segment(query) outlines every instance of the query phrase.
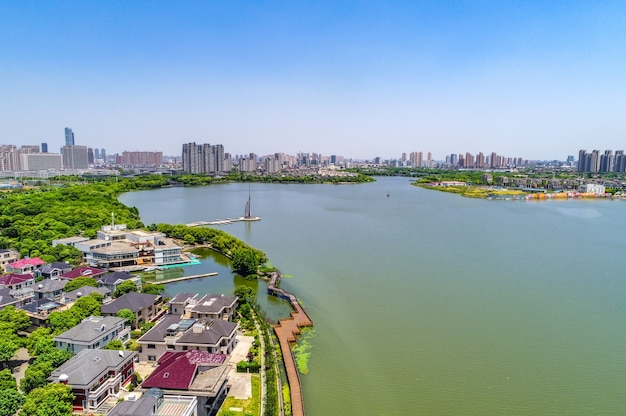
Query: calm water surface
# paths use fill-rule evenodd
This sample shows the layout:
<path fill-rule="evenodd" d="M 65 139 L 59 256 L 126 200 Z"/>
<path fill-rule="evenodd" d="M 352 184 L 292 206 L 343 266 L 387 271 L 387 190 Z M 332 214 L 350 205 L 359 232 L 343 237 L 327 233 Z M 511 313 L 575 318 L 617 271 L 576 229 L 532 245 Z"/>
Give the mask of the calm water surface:
<path fill-rule="evenodd" d="M 619 201 L 559 201 L 525 202 L 475 200 L 413 187 L 406 178 L 379 178 L 376 183 L 351 186 L 252 184 L 253 214 L 263 217 L 260 222 L 225 225 L 222 229 L 265 251 L 275 265 L 295 278 L 283 280 L 283 286 L 299 296 L 316 325 L 309 375 L 302 377 L 307 415 L 626 415 L 626 310 L 625 255 L 626 203 Z M 248 193 L 248 184 L 229 184 L 198 188 L 174 188 L 124 194 L 119 200 L 130 206 L 137 206 L 145 223 L 180 223 L 242 216 Z M 232 293 L 233 276 L 214 278 L 180 284 L 180 291 L 219 284 Z"/>

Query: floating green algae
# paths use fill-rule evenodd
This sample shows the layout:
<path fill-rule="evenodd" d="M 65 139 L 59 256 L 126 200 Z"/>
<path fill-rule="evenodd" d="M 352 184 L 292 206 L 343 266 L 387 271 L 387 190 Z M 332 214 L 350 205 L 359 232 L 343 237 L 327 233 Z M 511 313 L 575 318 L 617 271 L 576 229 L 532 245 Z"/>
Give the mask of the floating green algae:
<path fill-rule="evenodd" d="M 309 371 L 308 364 L 311 354 L 312 347 L 311 340 L 313 339 L 315 332 L 313 328 L 303 328 L 300 337 L 296 343 L 292 348 L 293 353 L 296 364 L 298 369 L 300 373 L 306 375 Z"/>

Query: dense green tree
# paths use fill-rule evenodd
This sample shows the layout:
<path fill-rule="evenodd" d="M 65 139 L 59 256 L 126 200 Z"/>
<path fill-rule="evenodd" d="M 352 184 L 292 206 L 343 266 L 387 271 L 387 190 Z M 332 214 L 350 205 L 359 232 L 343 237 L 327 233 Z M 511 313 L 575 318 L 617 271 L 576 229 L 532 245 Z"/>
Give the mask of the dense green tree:
<path fill-rule="evenodd" d="M 81 322 L 82 318 L 74 311 L 70 308 L 69 310 L 63 311 L 56 311 L 51 313 L 48 318 L 48 322 L 54 334 L 59 334 L 73 327 Z"/>
<path fill-rule="evenodd" d="M 66 350 L 60 350 L 55 348 L 44 353 L 40 355 L 33 361 L 33 365 L 37 365 L 41 363 L 47 362 L 54 368 L 58 367 L 73 357 L 72 353 Z"/>
<path fill-rule="evenodd" d="M 137 284 L 134 282 L 130 280 L 126 280 L 117 286 L 114 292 L 113 296 L 116 298 L 122 296 L 127 293 L 132 292 L 137 292 Z"/>
<path fill-rule="evenodd" d="M 232 261 L 233 269 L 241 275 L 246 276 L 256 273 L 258 269 L 259 264 L 259 260 L 256 254 L 253 250 L 246 248 L 239 248 L 234 252 Z"/>
<path fill-rule="evenodd" d="M 68 282 L 64 288 L 65 292 L 69 292 L 82 287 L 87 286 L 94 287 L 98 287 L 98 283 L 93 277 L 78 277 Z"/>
<path fill-rule="evenodd" d="M 0 310 L 0 332 L 8 331 L 16 333 L 20 331 L 24 331 L 32 325 L 31 321 L 29 317 L 24 310 L 18 309 L 13 306 L 8 306 Z"/>
<path fill-rule="evenodd" d="M 17 383 L 10 370 L 10 369 L 7 368 L 0 371 L 0 391 L 7 390 L 5 389 L 10 389 L 17 390 Z"/>
<path fill-rule="evenodd" d="M 239 298 L 239 302 L 240 304 L 245 303 L 253 303 L 255 298 L 255 294 L 253 289 L 247 286 L 243 285 L 238 285 L 240 286 L 237 286 L 233 293 Z"/>
<path fill-rule="evenodd" d="M 74 397 L 71 391 L 71 387 L 60 383 L 54 383 L 35 389 L 28 394 L 21 410 L 18 416 L 68 416 L 72 414 L 72 404 Z"/>
<path fill-rule="evenodd" d="M 14 341 L 16 340 L 9 338 L 11 337 L 0 336 L 0 362 L 5 366 L 8 361 L 12 358 L 15 353 L 19 348 L 19 344 Z"/>
<path fill-rule="evenodd" d="M 121 340 L 112 340 L 106 344 L 104 348 L 106 350 L 123 350 L 123 344 Z"/>
<path fill-rule="evenodd" d="M 41 326 L 34 331 L 30 333 L 25 343 L 25 345 L 30 355 L 37 355 L 40 353 L 35 353 L 35 347 L 40 339 L 45 338 L 52 339 L 51 334 L 51 328 Z"/>
<path fill-rule="evenodd" d="M 20 387 L 23 392 L 27 394 L 33 390 L 47 385 L 47 379 L 50 375 L 54 369 L 49 361 L 36 364 L 31 364 L 26 370 L 23 378 L 20 383 Z"/>
<path fill-rule="evenodd" d="M 143 335 L 155 326 L 155 322 L 142 322 L 140 325 L 140 329 L 142 333 Z"/>
<path fill-rule="evenodd" d="M 102 295 L 96 292 L 95 292 L 77 299 L 71 309 L 75 309 L 78 314 L 82 316 L 81 320 L 89 316 L 101 316 L 101 307 Z"/>
<path fill-rule="evenodd" d="M 184 240 L 186 244 L 190 245 L 194 245 L 196 242 L 196 240 L 194 236 L 190 234 L 187 234 L 184 236 Z"/>
<path fill-rule="evenodd" d="M 129 309 L 121 309 L 116 313 L 116 317 L 126 319 L 127 323 L 133 325 L 136 319 L 136 314 Z"/>
<path fill-rule="evenodd" d="M 141 293 L 157 295 L 161 294 L 165 292 L 165 287 L 163 284 L 159 284 L 143 283 L 142 286 Z"/>
<path fill-rule="evenodd" d="M 53 340 L 51 336 L 42 336 L 35 342 L 30 353 L 30 354 L 34 356 L 38 356 L 49 352 L 55 350 L 55 345 Z"/>
<path fill-rule="evenodd" d="M 101 303 L 103 298 L 101 294 L 95 292 L 79 298 L 70 309 L 62 312 L 57 311 L 50 314 L 48 321 L 53 333 L 58 334 L 75 326 L 88 316 L 101 316 Z"/>
<path fill-rule="evenodd" d="M 17 411 L 23 404 L 25 400 L 24 396 L 15 389 L 0 389 L 0 416 L 13 416 Z"/>

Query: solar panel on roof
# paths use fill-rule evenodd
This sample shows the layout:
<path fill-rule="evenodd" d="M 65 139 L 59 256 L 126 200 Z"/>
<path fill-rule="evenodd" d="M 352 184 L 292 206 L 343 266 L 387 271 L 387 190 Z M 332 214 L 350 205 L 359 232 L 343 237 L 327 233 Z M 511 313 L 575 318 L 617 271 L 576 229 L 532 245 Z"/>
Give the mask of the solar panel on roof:
<path fill-rule="evenodd" d="M 184 331 L 188 329 L 194 324 L 196 320 L 194 319 L 184 319 L 179 322 L 179 326 L 182 331 Z"/>

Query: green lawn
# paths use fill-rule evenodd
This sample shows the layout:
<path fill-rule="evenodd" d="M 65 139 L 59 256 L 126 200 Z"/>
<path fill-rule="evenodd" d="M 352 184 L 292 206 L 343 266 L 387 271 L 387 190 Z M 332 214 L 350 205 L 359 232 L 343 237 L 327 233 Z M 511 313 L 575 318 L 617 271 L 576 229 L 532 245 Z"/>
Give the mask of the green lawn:
<path fill-rule="evenodd" d="M 260 381 L 260 374 L 252 374 L 252 398 L 245 400 L 236 399 L 231 396 L 227 397 L 217 415 L 218 416 L 260 416 L 260 404 L 261 400 Z M 238 410 L 230 410 L 231 408 Z M 243 409 L 240 411 L 237 409 Z"/>

